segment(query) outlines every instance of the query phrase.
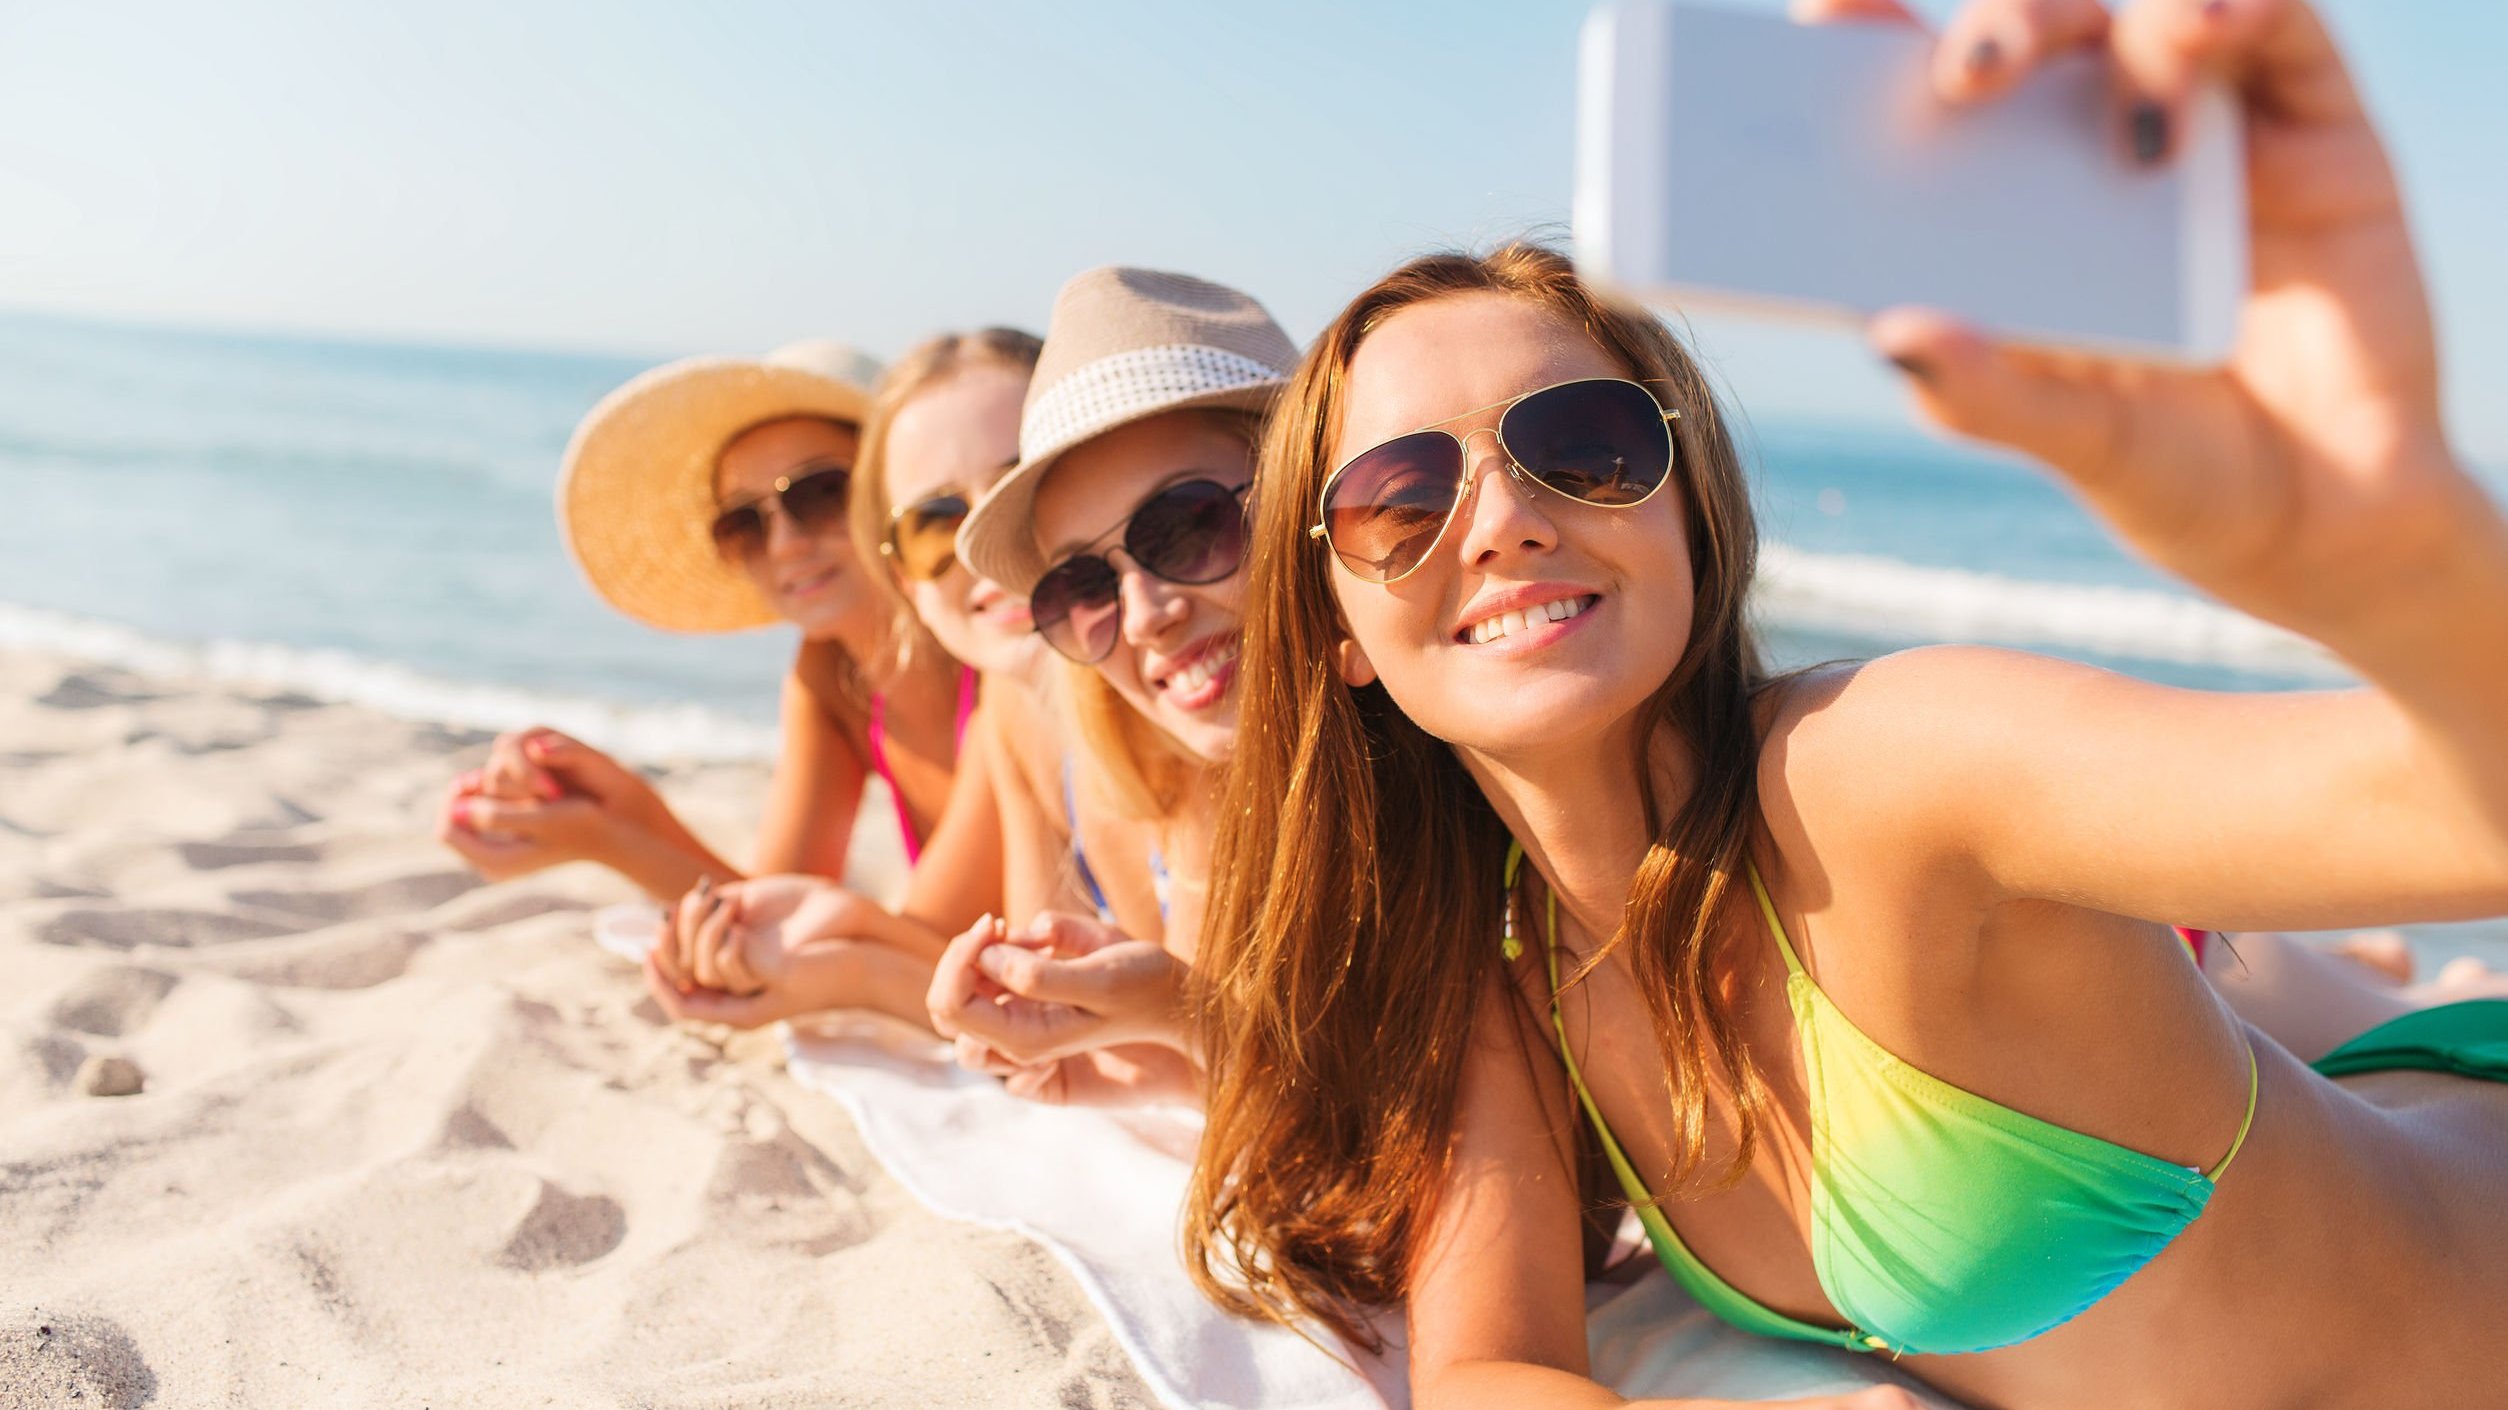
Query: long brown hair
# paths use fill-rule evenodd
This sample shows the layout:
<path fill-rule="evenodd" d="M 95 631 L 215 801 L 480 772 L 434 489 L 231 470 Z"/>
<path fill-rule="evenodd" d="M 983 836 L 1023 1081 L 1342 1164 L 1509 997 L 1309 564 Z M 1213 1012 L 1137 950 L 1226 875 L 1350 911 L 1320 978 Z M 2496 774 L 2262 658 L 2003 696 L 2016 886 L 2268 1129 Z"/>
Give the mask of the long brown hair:
<path fill-rule="evenodd" d="M 1712 977 L 1718 922 L 1743 863 L 1756 806 L 1751 698 L 1763 675 L 1744 609 L 1757 543 L 1743 472 L 1706 378 L 1659 320 L 1601 300 L 1555 251 L 1515 242 L 1482 257 L 1448 252 L 1411 261 L 1359 295 L 1315 341 L 1284 393 L 1262 449 L 1255 488 L 1236 744 L 1223 786 L 1211 895 L 1197 964 L 1195 1020 L 1207 1066 L 1207 1123 L 1187 1200 L 1187 1265 L 1204 1291 L 1235 1312 L 1283 1320 L 1313 1315 L 1359 1344 L 1375 1345 L 1363 1311 L 1401 1300 L 1444 1179 L 1460 1078 L 1478 999 L 1506 975 L 1499 947 L 1506 829 L 1450 748 L 1408 720 L 1380 686 L 1349 688 L 1335 666 L 1346 631 L 1336 608 L 1327 551 L 1306 535 L 1343 414 L 1348 370 L 1361 342 L 1401 309 L 1466 293 L 1500 293 L 1557 312 L 1677 410 L 1678 480 L 1693 563 L 1695 615 L 1680 663 L 1644 705 L 1637 774 L 1653 842 L 1634 879 L 1620 928 L 1586 967 L 1621 949 L 1650 1008 L 1675 1121 L 1670 1187 L 1700 1172 L 1705 1158 L 1710 1074 L 1720 1074 L 1738 1101 L 1741 1142 L 1728 1179 L 1750 1161 L 1767 1093 Z M 1655 796 L 1645 751 L 1670 742 L 1696 762 L 1694 788 L 1668 808 Z"/>

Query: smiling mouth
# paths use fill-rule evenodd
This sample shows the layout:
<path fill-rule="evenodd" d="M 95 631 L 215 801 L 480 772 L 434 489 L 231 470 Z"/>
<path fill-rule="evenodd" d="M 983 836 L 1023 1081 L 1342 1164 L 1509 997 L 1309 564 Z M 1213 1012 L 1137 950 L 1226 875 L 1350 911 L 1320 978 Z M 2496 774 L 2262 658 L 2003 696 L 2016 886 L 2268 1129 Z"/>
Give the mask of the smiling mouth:
<path fill-rule="evenodd" d="M 1470 645 L 1483 645 L 1545 625 L 1570 620 L 1582 615 L 1600 601 L 1598 593 L 1563 599 L 1514 612 L 1502 613 L 1479 622 L 1457 633 L 1457 640 Z"/>
<path fill-rule="evenodd" d="M 1241 638 L 1232 638 L 1213 644 L 1199 651 L 1183 666 L 1170 672 L 1155 684 L 1160 691 L 1187 708 L 1197 708 L 1212 702 L 1203 696 L 1216 698 L 1211 689 L 1213 682 L 1230 673 L 1241 651 Z"/>
<path fill-rule="evenodd" d="M 966 600 L 969 614 L 1003 630 L 1027 631 L 1032 619 L 1027 603 L 988 582 L 981 582 Z"/>
<path fill-rule="evenodd" d="M 781 591 L 786 597 L 799 597 L 811 594 L 833 583 L 843 573 L 840 568 L 832 567 L 797 577 L 783 584 Z"/>

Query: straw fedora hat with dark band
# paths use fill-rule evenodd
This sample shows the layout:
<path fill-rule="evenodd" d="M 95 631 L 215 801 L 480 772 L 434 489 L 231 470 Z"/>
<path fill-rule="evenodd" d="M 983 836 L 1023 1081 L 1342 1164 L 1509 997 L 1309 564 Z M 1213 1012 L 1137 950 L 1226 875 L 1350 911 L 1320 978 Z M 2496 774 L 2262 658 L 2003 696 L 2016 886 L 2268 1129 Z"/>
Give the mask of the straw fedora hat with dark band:
<path fill-rule="evenodd" d="M 1074 276 L 1059 293 L 1023 409 L 1020 432 L 1021 459 L 961 527 L 958 553 L 975 573 L 1025 597 L 1049 566 L 1034 539 L 1033 502 L 1043 478 L 1061 454 L 1103 433 L 1166 412 L 1198 407 L 1265 412 L 1300 357 L 1297 348 L 1259 303 L 1242 293 L 1190 276 L 1126 267 L 1105 267 Z"/>
<path fill-rule="evenodd" d="M 811 340 L 780 348 L 760 359 L 705 357 L 681 360 L 640 374 L 602 400 L 579 425 L 565 453 L 557 494 L 560 523 L 570 552 L 595 590 L 618 610 L 651 626 L 682 632 L 722 632 L 770 624 L 777 619 L 741 571 L 718 556 L 709 531 L 718 511 L 714 483 L 722 448 L 744 432 L 766 422 L 807 415 L 860 425 L 868 412 L 879 363 L 838 342 Z"/>

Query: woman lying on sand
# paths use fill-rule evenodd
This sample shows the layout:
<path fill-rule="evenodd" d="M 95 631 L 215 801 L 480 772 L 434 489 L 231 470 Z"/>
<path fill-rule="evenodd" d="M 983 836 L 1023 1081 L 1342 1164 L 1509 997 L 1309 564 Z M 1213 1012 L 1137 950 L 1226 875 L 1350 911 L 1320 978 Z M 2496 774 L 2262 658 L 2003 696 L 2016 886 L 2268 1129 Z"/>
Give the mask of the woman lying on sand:
<path fill-rule="evenodd" d="M 696 358 L 655 369 L 622 386 L 588 415 L 567 450 L 558 500 L 568 545 L 596 591 L 625 614 L 664 630 L 714 632 L 791 622 L 802 638 L 783 690 L 781 746 L 756 849 L 757 871 L 841 877 L 866 779 L 875 773 L 890 787 L 907 856 L 914 857 L 947 801 L 958 738 L 975 703 L 976 675 L 920 635 L 898 632 L 845 530 L 871 363 L 832 344 L 808 342 L 758 360 Z M 593 860 L 620 872 L 655 898 L 676 898 L 701 880 L 728 881 L 742 874 L 686 827 L 639 774 L 599 751 L 547 728 L 500 736 L 486 767 L 454 781 L 439 818 L 439 837 L 493 880 L 569 861 Z"/>
<path fill-rule="evenodd" d="M 2076 43 L 2107 47 L 2149 131 L 2206 71 L 2232 81 L 2250 122 L 2254 289 L 2231 363 L 2195 372 L 1999 346 L 1928 313 L 1889 314 L 1872 331 L 1933 419 L 2052 464 L 2135 549 L 2223 600 L 2325 642 L 2370 682 L 2356 691 L 2246 696 L 2170 689 L 2013 652 L 1948 647 L 1769 679 L 1744 616 L 1755 530 L 1723 411 L 1663 324 L 1595 297 L 1560 259 L 1533 247 L 1415 261 L 1364 293 L 1321 334 L 1275 416 L 1255 486 L 1240 711 L 1197 978 L 1209 1117 L 1188 1211 L 1188 1252 L 1212 1294 L 1245 1312 L 1317 1316 L 1359 1335 L 1361 1308 L 1403 1301 L 1418 1406 L 1620 1404 L 1586 1377 L 1587 1216 L 1605 1193 L 1639 1211 L 1660 1261 L 1704 1305 L 1746 1331 L 1880 1355 L 1980 1406 L 2496 1404 L 2494 1329 L 2508 1286 L 2508 1002 L 2467 1002 L 2406 1015 L 2306 1065 L 2235 1020 L 2158 917 L 2237 931 L 2452 919 L 2508 909 L 2508 524 L 2454 460 L 2440 419 L 2432 331 L 2393 177 L 2325 29 L 2292 0 L 2147 0 L 2123 10 L 1988 0 L 1954 22 L 1949 52 L 1994 35 L 2009 70 Z"/>
<path fill-rule="evenodd" d="M 1075 916 L 1040 915 L 1018 929 L 989 917 L 953 942 L 931 986 L 930 1018 L 971 1067 L 1004 1075 L 1015 1091 L 1045 1100 L 1191 1097 L 1197 1083 L 1184 1057 L 1181 986 L 1200 929 L 1217 769 L 1236 735 L 1235 666 L 1242 616 L 1243 506 L 1262 417 L 1297 354 L 1294 344 L 1253 298 L 1186 275 L 1107 267 L 1077 276 L 1061 289 L 1022 432 L 1022 464 L 967 522 L 960 548 L 979 571 L 1029 593 L 1037 632 L 1064 658 L 1077 750 L 1124 814 L 1147 830 L 1157 928 L 1122 931 Z M 1091 1067 L 1128 1057 L 1172 1080 L 1128 1083 L 1107 1094 L 1079 1089 Z"/>
<path fill-rule="evenodd" d="M 1003 1074 L 1016 1092 L 1052 1101 L 1140 1100 L 1189 1095 L 1195 1080 L 1182 1051 L 1181 979 L 1198 929 L 1214 789 L 1207 775 L 1234 737 L 1232 688 L 1243 528 L 1241 501 L 1261 416 L 1295 357 L 1295 347 L 1252 299 L 1194 278 L 1133 269 L 1100 269 L 1066 284 L 1021 421 L 1021 463 L 979 499 L 957 546 L 967 563 L 1012 591 L 1033 589 L 1036 633 L 1065 658 L 1063 729 L 1048 718 L 977 736 L 997 743 L 989 764 L 1007 877 L 998 914 L 1031 917 L 1016 933 L 990 916 L 963 933 L 930 981 L 929 1018 L 977 1068 Z M 791 978 L 758 973 L 783 955 L 843 942 L 864 919 L 838 914 L 837 888 L 803 879 L 767 878 L 737 888 L 739 908 L 683 906 L 672 950 L 725 957 L 715 968 L 734 988 L 759 985 L 765 1012 L 821 1006 Z M 1038 1000 L 1035 995 L 1087 997 L 1089 1009 Z M 1049 868 L 1063 891 L 1028 881 Z M 936 634 L 951 635 L 917 598 Z M 1008 1062 L 991 1042 L 1021 1054 Z"/>
<path fill-rule="evenodd" d="M 983 702 L 972 722 L 944 822 L 912 871 L 903 903 L 892 912 L 824 878 L 783 874 L 697 890 L 682 899 L 648 962 L 649 986 L 671 1016 L 749 1026 L 831 1009 L 871 1008 L 921 1024 L 935 960 L 949 935 L 968 926 L 979 913 L 1073 913 L 1094 908 L 1106 924 L 1159 934 L 1146 830 L 1103 805 L 1103 789 L 1074 789 L 1042 641 L 1033 633 L 1025 599 L 970 571 L 956 551 L 960 523 L 995 492 L 1018 460 L 1020 419 L 1040 345 L 1030 336 L 999 329 L 935 337 L 911 352 L 881 381 L 869 412 L 853 507 L 853 534 L 860 558 L 883 565 L 877 578 L 906 630 L 922 630 L 984 673 Z M 1157 1067 L 1179 1067 L 1171 1053 L 1147 1066 L 1104 1058 L 1064 1080 L 1094 1087 L 1142 1084 Z"/>
<path fill-rule="evenodd" d="M 866 1007 L 922 1024 L 933 965 L 949 936 L 989 910 L 1077 906 L 1081 897 L 1020 829 L 1004 834 L 1005 794 L 1016 793 L 1027 740 L 1053 737 L 1050 709 L 1036 695 L 1042 652 L 1023 599 L 970 572 L 955 552 L 958 528 L 1016 462 L 1019 415 L 1040 346 L 1033 336 L 1004 328 L 935 336 L 906 355 L 880 382 L 870 407 L 850 513 L 854 554 L 870 564 L 898 640 L 922 633 L 983 675 L 982 702 L 970 724 L 942 823 L 912 868 L 904 898 L 893 912 L 823 877 L 788 873 L 692 890 L 681 898 L 648 960 L 649 986 L 671 1016 L 749 1027 L 812 1011 Z M 1057 860 L 1068 847 L 1059 839 L 1043 854 Z"/>

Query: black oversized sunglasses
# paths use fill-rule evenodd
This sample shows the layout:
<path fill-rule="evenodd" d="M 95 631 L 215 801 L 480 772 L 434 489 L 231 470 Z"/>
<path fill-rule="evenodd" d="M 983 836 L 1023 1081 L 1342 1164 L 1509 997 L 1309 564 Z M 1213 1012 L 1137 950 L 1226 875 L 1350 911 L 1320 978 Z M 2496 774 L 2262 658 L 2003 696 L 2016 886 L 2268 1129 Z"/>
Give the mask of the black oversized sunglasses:
<path fill-rule="evenodd" d="M 851 471 L 849 466 L 829 465 L 776 479 L 770 492 L 722 509 L 710 524 L 710 535 L 719 557 L 737 565 L 763 554 L 768 541 L 767 506 L 773 502 L 798 530 L 814 536 L 842 526 L 846 517 Z"/>
<path fill-rule="evenodd" d="M 1197 477 L 1171 484 L 1143 500 L 1130 516 L 1081 549 L 1061 558 L 1039 578 L 1029 598 L 1034 628 L 1062 655 L 1083 665 L 1102 661 L 1113 651 L 1121 630 L 1121 575 L 1109 556 L 1119 550 L 1145 572 L 1164 581 L 1184 585 L 1202 585 L 1224 580 L 1240 568 L 1247 545 L 1242 498 L 1246 488 Z M 1100 553 L 1095 547 L 1120 534 L 1118 547 Z"/>
<path fill-rule="evenodd" d="M 1351 574 L 1378 584 L 1395 582 L 1419 568 L 1467 497 L 1472 484 L 1468 440 L 1488 429 L 1508 462 L 1508 473 L 1579 502 L 1608 508 L 1643 504 L 1669 479 L 1677 448 L 1670 424 L 1682 413 L 1663 407 L 1644 385 L 1624 379 L 1594 377 L 1545 386 L 1378 444 L 1349 459 L 1328 477 L 1320 493 L 1318 518 L 1308 536 L 1323 539 Z M 1441 427 L 1503 407 L 1495 426 L 1458 435 Z"/>

